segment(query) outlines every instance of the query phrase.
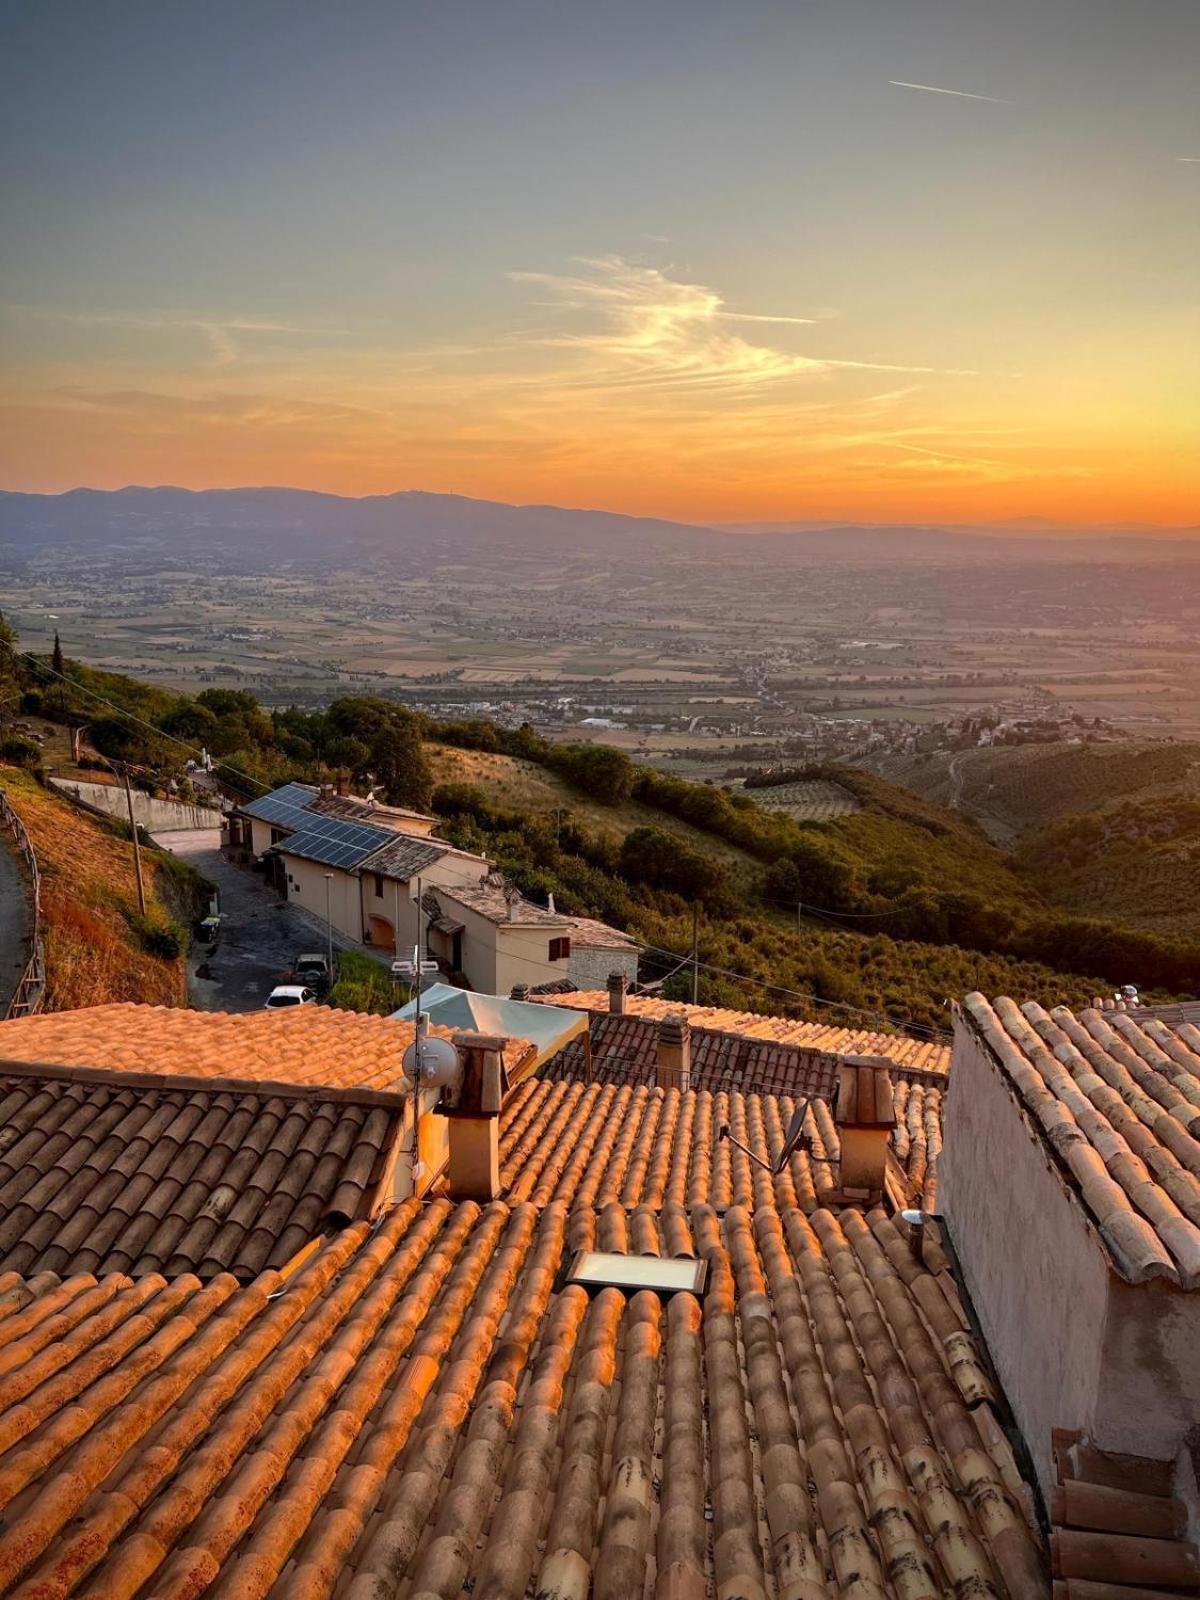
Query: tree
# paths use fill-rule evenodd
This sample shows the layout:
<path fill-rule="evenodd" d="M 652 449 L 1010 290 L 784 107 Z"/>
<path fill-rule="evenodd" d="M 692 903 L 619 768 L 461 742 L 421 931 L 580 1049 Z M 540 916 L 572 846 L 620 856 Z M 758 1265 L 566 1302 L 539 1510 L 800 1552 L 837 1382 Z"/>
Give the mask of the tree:
<path fill-rule="evenodd" d="M 59 634 L 56 630 L 54 637 L 51 665 L 52 671 L 58 681 L 65 676 L 65 662 Z"/>
<path fill-rule="evenodd" d="M 379 731 L 369 745 L 370 768 L 376 783 L 382 786 L 386 803 L 423 811 L 428 809 L 432 792 L 432 777 L 415 719 L 409 719 Z"/>

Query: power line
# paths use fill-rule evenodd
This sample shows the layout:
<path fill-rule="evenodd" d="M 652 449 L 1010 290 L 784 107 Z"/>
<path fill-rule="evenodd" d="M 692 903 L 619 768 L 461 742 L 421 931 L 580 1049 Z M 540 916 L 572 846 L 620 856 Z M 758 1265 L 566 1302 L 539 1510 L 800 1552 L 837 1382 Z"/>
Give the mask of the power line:
<path fill-rule="evenodd" d="M 0 641 L 13 657 L 29 661 L 37 670 L 57 679 L 77 691 L 106 706 L 117 715 L 184 750 L 193 757 L 204 752 L 204 746 L 189 746 L 186 741 L 168 733 L 141 717 L 67 675 L 56 671 L 31 652 L 18 650 L 6 641 Z M 273 787 L 225 761 L 217 760 L 214 764 L 234 774 L 265 792 Z"/>
<path fill-rule="evenodd" d="M 826 999 L 810 992 L 799 991 L 699 960 L 698 965 L 706 971 L 756 986 L 767 991 L 783 994 L 816 1005 L 838 1010 L 848 1014 L 866 1018 L 874 1022 L 928 1035 L 932 1038 L 944 1037 L 940 1031 L 923 1024 L 892 1018 L 884 1013 L 871 1011 L 845 1003 Z M 693 959 L 690 955 L 681 957 L 679 952 L 653 945 L 630 933 L 631 939 L 649 953 L 662 955 L 689 965 Z"/>

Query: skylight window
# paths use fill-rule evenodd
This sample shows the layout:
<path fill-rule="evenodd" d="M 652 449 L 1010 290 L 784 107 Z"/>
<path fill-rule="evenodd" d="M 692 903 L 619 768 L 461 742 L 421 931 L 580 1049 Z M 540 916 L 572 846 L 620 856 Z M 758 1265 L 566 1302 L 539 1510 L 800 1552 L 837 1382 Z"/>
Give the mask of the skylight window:
<path fill-rule="evenodd" d="M 707 1277 L 707 1261 L 693 1258 L 670 1258 L 583 1250 L 575 1255 L 565 1276 L 564 1284 L 576 1284 L 591 1293 L 610 1286 L 627 1293 L 649 1290 L 665 1298 L 680 1291 L 699 1295 L 703 1293 Z"/>

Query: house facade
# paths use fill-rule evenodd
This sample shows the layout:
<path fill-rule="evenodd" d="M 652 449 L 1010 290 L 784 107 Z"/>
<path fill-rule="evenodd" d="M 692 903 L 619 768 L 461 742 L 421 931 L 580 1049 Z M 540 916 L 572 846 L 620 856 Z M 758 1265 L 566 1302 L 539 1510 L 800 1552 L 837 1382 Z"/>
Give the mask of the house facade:
<path fill-rule="evenodd" d="M 575 984 L 617 970 L 636 980 L 637 947 L 629 937 L 592 919 L 577 918 L 532 904 L 495 874 L 488 859 L 432 837 L 433 818 L 307 785 L 293 783 L 238 808 L 229 820 L 229 848 L 237 857 L 262 863 L 268 880 L 288 902 L 329 923 L 344 938 L 405 958 L 417 945 L 453 980 L 482 993 L 507 994 L 517 983 L 533 987 L 565 979 Z"/>

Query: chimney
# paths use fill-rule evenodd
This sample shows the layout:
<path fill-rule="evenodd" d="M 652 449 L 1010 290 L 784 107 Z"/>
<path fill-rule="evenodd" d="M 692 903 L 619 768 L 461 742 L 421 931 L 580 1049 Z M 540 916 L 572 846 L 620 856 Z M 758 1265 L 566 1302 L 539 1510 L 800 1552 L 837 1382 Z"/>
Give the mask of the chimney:
<path fill-rule="evenodd" d="M 686 1092 L 690 1086 L 690 1026 L 684 1013 L 661 1018 L 657 1025 L 656 1050 L 656 1085 L 667 1090 L 673 1088 Z"/>
<path fill-rule="evenodd" d="M 349 776 L 345 768 L 339 767 L 336 774 L 336 795 L 343 798 L 349 794 Z"/>
<path fill-rule="evenodd" d="M 896 1124 L 889 1064 L 884 1058 L 865 1056 L 842 1057 L 837 1093 L 835 1119 L 840 1142 L 840 1191 L 844 1199 L 871 1202 L 882 1196 L 890 1135 Z"/>
<path fill-rule="evenodd" d="M 547 895 L 547 906 L 548 912 L 552 915 L 556 915 L 556 909 L 554 895 L 552 891 Z"/>
<path fill-rule="evenodd" d="M 511 886 L 505 890 L 506 919 L 509 923 L 516 921 L 516 907 L 520 898 L 519 891 Z"/>
<path fill-rule="evenodd" d="M 508 1041 L 501 1037 L 465 1032 L 454 1035 L 453 1040 L 463 1062 L 462 1081 L 457 1087 L 443 1092 L 441 1106 L 449 1124 L 447 1180 L 450 1198 L 487 1201 L 498 1197 L 500 1190 L 498 1143 L 499 1116 L 507 1086 L 503 1053 Z"/>
<path fill-rule="evenodd" d="M 627 978 L 623 973 L 614 972 L 609 974 L 607 982 L 609 1002 L 609 1012 L 613 1014 L 624 1014 L 627 985 Z"/>
<path fill-rule="evenodd" d="M 528 984 L 522 982 L 513 985 L 510 992 L 510 999 L 514 1001 L 523 1002 L 528 1001 L 529 997 L 530 989 Z"/>

